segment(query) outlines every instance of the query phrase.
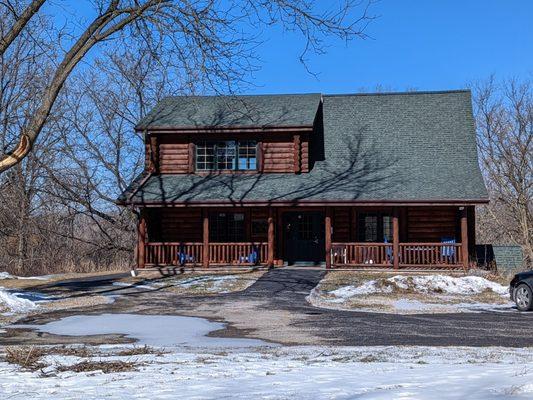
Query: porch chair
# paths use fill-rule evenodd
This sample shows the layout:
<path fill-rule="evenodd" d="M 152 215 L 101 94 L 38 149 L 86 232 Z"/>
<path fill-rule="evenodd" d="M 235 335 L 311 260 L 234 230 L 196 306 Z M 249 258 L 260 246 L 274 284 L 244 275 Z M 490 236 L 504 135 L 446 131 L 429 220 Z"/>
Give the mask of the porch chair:
<path fill-rule="evenodd" d="M 442 246 L 441 249 L 441 256 L 450 261 L 455 264 L 455 247 L 453 246 Z M 442 237 L 441 239 L 441 243 L 446 243 L 453 244 L 457 243 L 454 237 Z"/>
<path fill-rule="evenodd" d="M 259 250 L 257 246 L 253 246 L 252 249 L 251 253 L 246 256 L 241 256 L 240 258 L 240 262 L 243 263 L 249 263 L 255 265 L 257 265 L 259 261 Z"/>
<path fill-rule="evenodd" d="M 195 263 L 195 259 L 193 255 L 190 255 L 185 252 L 185 249 L 183 245 L 181 245 L 178 254 L 178 260 L 181 267 L 187 263 Z"/>
<path fill-rule="evenodd" d="M 387 246 L 386 249 L 386 256 L 388 261 L 392 264 L 394 259 L 393 252 L 393 248 L 389 246 Z M 386 244 L 390 243 L 389 242 L 386 236 L 384 236 L 384 243 Z"/>

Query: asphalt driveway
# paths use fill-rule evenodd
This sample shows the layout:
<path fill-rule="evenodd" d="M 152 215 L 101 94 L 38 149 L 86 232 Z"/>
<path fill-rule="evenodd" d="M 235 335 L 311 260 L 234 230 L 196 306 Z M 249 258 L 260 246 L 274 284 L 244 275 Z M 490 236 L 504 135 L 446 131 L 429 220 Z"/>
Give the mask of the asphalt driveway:
<path fill-rule="evenodd" d="M 26 319 L 26 323 L 42 323 L 65 316 L 83 313 L 121 313 L 170 314 L 196 316 L 228 323 L 227 329 L 212 333 L 217 336 L 249 337 L 287 344 L 355 346 L 397 345 L 418 346 L 482 346 L 527 347 L 533 345 L 533 313 L 520 313 L 516 311 L 443 314 L 406 315 L 342 311 L 314 308 L 304 299 L 326 273 L 322 269 L 274 269 L 266 273 L 245 291 L 211 296 L 186 296 L 173 294 L 167 291 L 146 289 L 142 284 L 128 288 L 112 285 L 113 278 L 106 277 L 82 283 L 76 280 L 60 282 L 41 290 L 49 293 L 68 292 L 68 296 L 88 296 L 96 294 L 118 294 L 113 304 L 95 306 L 85 310 L 56 311 Z M 6 335 L 0 335 L 0 344 L 10 344 L 39 342 L 68 343 L 67 338 L 44 338 L 29 331 L 13 330 Z"/>

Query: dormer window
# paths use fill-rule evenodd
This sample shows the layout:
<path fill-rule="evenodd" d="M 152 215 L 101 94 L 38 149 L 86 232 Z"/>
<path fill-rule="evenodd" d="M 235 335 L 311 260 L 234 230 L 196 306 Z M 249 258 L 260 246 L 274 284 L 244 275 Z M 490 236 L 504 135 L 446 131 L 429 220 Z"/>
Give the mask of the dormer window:
<path fill-rule="evenodd" d="M 203 171 L 248 170 L 257 170 L 257 143 L 254 141 L 225 141 L 211 142 L 205 141 L 196 144 L 196 171 Z"/>

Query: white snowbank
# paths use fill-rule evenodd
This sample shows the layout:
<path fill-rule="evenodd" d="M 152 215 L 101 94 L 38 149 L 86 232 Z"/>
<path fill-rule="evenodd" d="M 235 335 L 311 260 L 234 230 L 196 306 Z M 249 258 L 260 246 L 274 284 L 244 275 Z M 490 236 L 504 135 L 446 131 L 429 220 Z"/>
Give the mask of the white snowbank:
<path fill-rule="evenodd" d="M 481 348 L 453 347 L 449 348 L 392 346 L 388 347 L 359 347 L 345 348 L 311 347 L 287 347 L 256 352 L 224 350 L 184 352 L 179 351 L 156 355 L 98 357 L 99 361 L 118 360 L 142 362 L 138 371 L 105 374 L 96 372 L 83 373 L 65 372 L 54 373 L 52 366 L 45 378 L 39 371 L 34 373 L 22 371 L 15 365 L 0 362 L 0 392 L 3 398 L 43 400 L 41 399 L 61 399 L 103 398 L 115 400 L 148 398 L 157 399 L 356 399 L 406 399 L 429 400 L 467 399 L 472 400 L 501 399 L 531 399 L 533 394 L 533 353 L 528 349 Z M 70 365 L 77 360 L 69 356 L 53 356 L 54 365 Z"/>
<path fill-rule="evenodd" d="M 356 309 L 360 311 L 383 311 L 388 309 L 392 311 L 407 312 L 425 311 L 434 312 L 453 312 L 478 311 L 485 309 L 509 309 L 510 302 L 505 302 L 508 298 L 508 287 L 504 286 L 481 277 L 474 276 L 456 277 L 437 274 L 433 275 L 398 275 L 388 278 L 381 278 L 367 281 L 359 285 L 346 285 L 330 291 L 322 291 L 320 284 L 312 290 L 307 299 L 314 306 L 321 307 L 344 308 L 350 301 L 357 300 L 364 305 Z M 474 300 L 473 296 L 489 291 L 502 300 L 495 303 L 481 303 Z M 419 299 L 393 298 L 392 293 L 407 297 L 413 294 L 427 294 L 427 302 Z M 381 298 L 377 301 L 373 295 Z M 390 299 L 386 298 L 390 294 Z"/>
<path fill-rule="evenodd" d="M 433 293 L 451 295 L 468 295 L 479 294 L 485 291 L 490 290 L 497 294 L 504 296 L 508 296 L 508 287 L 507 287 L 478 276 L 455 277 L 444 275 L 432 275 L 410 276 L 399 275 L 389 278 L 374 280 L 370 280 L 358 286 L 347 285 L 327 293 L 341 300 L 360 295 L 367 295 L 377 293 L 391 293 L 395 290 L 404 291 L 412 291 L 420 293 Z"/>
<path fill-rule="evenodd" d="M 0 312 L 4 312 L 7 311 L 11 313 L 22 313 L 30 311 L 36 308 L 37 304 L 31 300 L 20 297 L 17 293 L 11 293 L 0 287 Z"/>

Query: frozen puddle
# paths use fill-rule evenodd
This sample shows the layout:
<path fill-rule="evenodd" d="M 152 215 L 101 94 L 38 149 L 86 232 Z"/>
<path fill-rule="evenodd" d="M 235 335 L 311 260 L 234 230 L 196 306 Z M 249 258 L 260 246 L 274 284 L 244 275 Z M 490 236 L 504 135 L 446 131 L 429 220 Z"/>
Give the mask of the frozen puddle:
<path fill-rule="evenodd" d="M 81 315 L 68 317 L 42 325 L 15 325 L 11 327 L 24 328 L 32 328 L 42 332 L 56 335 L 75 336 L 101 335 L 108 334 L 121 334 L 138 340 L 139 344 L 152 346 L 167 347 L 187 346 L 194 347 L 229 347 L 236 348 L 266 346 L 273 346 L 263 341 L 255 339 L 224 338 L 208 337 L 207 333 L 225 328 L 225 323 L 212 322 L 202 318 L 178 316 L 126 314 L 103 314 L 101 315 Z"/>

